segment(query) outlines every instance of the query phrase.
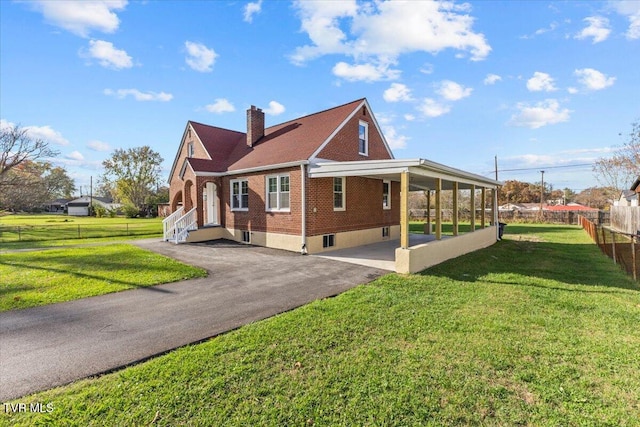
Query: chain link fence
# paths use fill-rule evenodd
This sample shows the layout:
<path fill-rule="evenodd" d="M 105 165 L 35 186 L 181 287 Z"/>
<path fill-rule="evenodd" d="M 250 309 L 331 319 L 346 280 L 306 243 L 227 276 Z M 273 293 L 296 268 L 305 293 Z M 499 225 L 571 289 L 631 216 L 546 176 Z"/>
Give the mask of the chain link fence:
<path fill-rule="evenodd" d="M 63 240 L 70 239 L 101 238 L 110 237 L 129 236 L 158 235 L 162 235 L 162 225 L 158 223 L 126 223 L 122 224 L 51 225 L 15 226 L 0 225 L 0 243 L 4 243 L 28 241 Z"/>

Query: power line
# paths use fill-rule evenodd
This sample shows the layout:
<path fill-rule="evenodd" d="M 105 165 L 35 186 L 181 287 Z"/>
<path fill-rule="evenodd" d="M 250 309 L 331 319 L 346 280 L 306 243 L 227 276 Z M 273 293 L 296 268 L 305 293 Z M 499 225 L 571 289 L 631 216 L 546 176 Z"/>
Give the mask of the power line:
<path fill-rule="evenodd" d="M 569 168 L 576 167 L 580 167 L 591 166 L 594 164 L 590 163 L 585 163 L 581 164 L 564 165 L 558 166 L 544 166 L 541 168 L 548 169 Z M 525 168 L 503 169 L 499 170 L 499 172 L 524 171 L 534 171 L 538 170 L 539 171 L 541 167 L 539 166 L 537 167 Z"/>

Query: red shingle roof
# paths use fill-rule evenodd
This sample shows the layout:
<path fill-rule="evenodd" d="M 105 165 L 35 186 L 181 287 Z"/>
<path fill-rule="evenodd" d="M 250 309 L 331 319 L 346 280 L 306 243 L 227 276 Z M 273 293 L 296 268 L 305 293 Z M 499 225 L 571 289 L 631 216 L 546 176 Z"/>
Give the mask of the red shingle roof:
<path fill-rule="evenodd" d="M 315 152 L 364 100 L 364 98 L 346 104 L 299 118 L 274 126 L 265 129 L 265 135 L 252 147 L 246 146 L 246 133 L 219 128 L 194 122 L 190 123 L 213 160 L 188 159 L 194 171 L 219 172 L 231 171 L 308 160 Z"/>

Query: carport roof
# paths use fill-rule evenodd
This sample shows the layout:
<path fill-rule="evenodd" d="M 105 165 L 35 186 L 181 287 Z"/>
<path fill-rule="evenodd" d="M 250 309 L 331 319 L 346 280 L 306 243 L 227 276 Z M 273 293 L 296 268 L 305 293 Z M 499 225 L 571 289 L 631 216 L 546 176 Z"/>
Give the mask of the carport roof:
<path fill-rule="evenodd" d="M 453 182 L 457 182 L 460 189 L 471 189 L 472 184 L 477 187 L 492 188 L 502 185 L 500 181 L 495 180 L 448 166 L 424 159 L 391 159 L 387 160 L 375 160 L 340 162 L 322 161 L 309 165 L 309 177 L 314 178 L 327 177 L 358 176 L 396 181 L 400 181 L 402 172 L 409 172 L 410 191 L 436 189 L 436 179 L 442 179 L 442 190 L 453 190 Z"/>

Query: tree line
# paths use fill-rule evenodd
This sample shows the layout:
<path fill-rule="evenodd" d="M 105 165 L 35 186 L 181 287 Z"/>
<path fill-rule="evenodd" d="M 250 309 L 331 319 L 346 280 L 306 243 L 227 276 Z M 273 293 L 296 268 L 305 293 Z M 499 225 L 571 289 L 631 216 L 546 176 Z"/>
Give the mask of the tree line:
<path fill-rule="evenodd" d="M 60 153 L 44 140 L 30 137 L 27 128 L 23 128 L 18 125 L 10 125 L 0 129 L 0 210 L 17 211 L 41 211 L 46 204 L 61 198 L 70 199 L 75 196 L 77 189 L 73 180 L 64 167 L 53 165 L 53 161 Z M 169 194 L 167 186 L 160 186 L 163 158 L 148 146 L 117 150 L 103 162 L 104 173 L 99 177 L 93 196 L 107 197 L 124 206 L 123 211 L 129 216 L 149 216 L 157 214 L 157 204 L 169 201 Z"/>

